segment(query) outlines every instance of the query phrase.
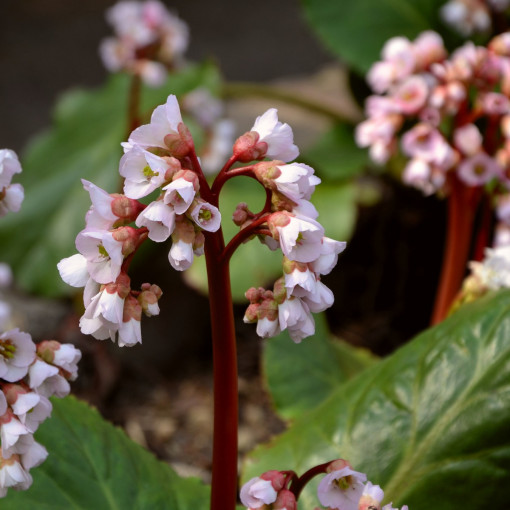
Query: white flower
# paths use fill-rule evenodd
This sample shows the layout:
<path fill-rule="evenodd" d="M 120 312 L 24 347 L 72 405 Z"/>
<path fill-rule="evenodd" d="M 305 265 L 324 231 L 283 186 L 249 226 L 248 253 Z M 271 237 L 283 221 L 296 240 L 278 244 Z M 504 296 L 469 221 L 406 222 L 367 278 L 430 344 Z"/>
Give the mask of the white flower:
<path fill-rule="evenodd" d="M 22 169 L 18 158 L 15 152 L 9 149 L 2 149 L 0 152 L 0 190 L 10 185 L 12 178 L 14 174 L 21 173 Z"/>
<path fill-rule="evenodd" d="M 258 319 L 257 323 L 256 332 L 261 338 L 271 338 L 277 335 L 281 332 L 279 322 L 278 320 L 271 320 L 266 317 Z"/>
<path fill-rule="evenodd" d="M 363 493 L 364 487 L 363 483 L 366 481 L 366 475 L 352 470 L 348 467 L 331 472 L 324 477 L 321 481 L 318 488 L 318 498 L 321 504 L 331 508 L 345 510 L 358 510 L 358 503 Z"/>
<path fill-rule="evenodd" d="M 342 242 L 331 239 L 327 237 L 323 237 L 319 257 L 310 263 L 310 268 L 316 273 L 324 275 L 329 274 L 336 265 L 338 260 L 338 255 L 343 252 L 346 246 L 346 242 Z"/>
<path fill-rule="evenodd" d="M 124 192 L 127 197 L 135 199 L 145 197 L 162 185 L 165 181 L 165 176 L 167 171 L 170 167 L 166 160 L 139 147 L 135 146 L 121 157 L 119 168 L 120 175 L 125 178 L 124 185 Z"/>
<path fill-rule="evenodd" d="M 155 242 L 163 242 L 167 240 L 174 230 L 175 224 L 175 212 L 173 208 L 165 203 L 160 199 L 149 204 L 138 216 L 135 222 L 138 227 L 146 226 L 149 231 L 148 237 Z"/>
<path fill-rule="evenodd" d="M 118 331 L 118 343 L 119 347 L 130 346 L 134 345 L 142 342 L 141 333 L 141 321 L 131 317 L 128 321 L 124 321 L 120 323 Z"/>
<path fill-rule="evenodd" d="M 300 262 L 311 262 L 320 256 L 322 240 L 324 233 L 324 229 L 319 223 L 314 220 L 295 217 L 287 214 L 287 220 L 275 225 L 275 228 L 279 235 L 279 240 L 281 248 L 287 258 Z M 275 213 L 278 214 L 283 215 L 283 213 Z M 272 220 L 271 216 L 268 222 Z"/>
<path fill-rule="evenodd" d="M 287 162 L 294 160 L 299 154 L 299 149 L 293 142 L 293 133 L 291 127 L 287 124 L 278 121 L 277 109 L 271 108 L 262 115 L 257 118 L 251 130 L 256 132 L 260 135 L 258 142 L 265 142 L 268 146 L 266 156 L 271 159 L 278 159 Z"/>
<path fill-rule="evenodd" d="M 55 366 L 49 364 L 39 359 L 38 359 L 29 367 L 28 376 L 29 386 L 42 396 L 48 397 L 55 395 L 60 398 L 66 396 L 70 391 L 70 386 L 67 380 L 59 374 L 59 369 Z"/>
<path fill-rule="evenodd" d="M 87 269 L 91 277 L 99 283 L 106 284 L 115 281 L 120 273 L 121 266 L 124 259 L 122 252 L 123 243 L 114 239 L 113 232 L 98 230 L 100 231 L 90 230 L 87 229 L 80 232 L 76 239 L 76 247 L 81 254 L 87 259 Z"/>
<path fill-rule="evenodd" d="M 4 415 L 0 417 L 0 430 L 1 452 L 2 457 L 7 458 L 13 454 L 24 453 L 28 447 L 24 442 L 19 439 L 24 436 L 31 435 L 30 430 L 15 417 L 12 411 L 8 410 Z"/>
<path fill-rule="evenodd" d="M 311 335 L 315 332 L 315 324 L 307 305 L 299 298 L 291 297 L 278 305 L 278 318 L 281 331 L 288 329 L 290 335 L 293 341 L 298 343 L 304 338 Z"/>
<path fill-rule="evenodd" d="M 76 254 L 70 257 L 62 259 L 57 265 L 58 270 L 63 281 L 69 285 L 75 287 L 84 287 L 87 283 L 90 277 L 87 267 L 87 260 L 82 254 Z"/>
<path fill-rule="evenodd" d="M 61 368 L 65 371 L 71 374 L 71 380 L 75 380 L 73 378 L 74 374 L 77 374 L 78 369 L 77 364 L 80 360 L 82 356 L 82 352 L 71 344 L 67 343 L 68 344 L 60 344 L 59 348 L 53 351 L 54 353 L 53 364 Z"/>
<path fill-rule="evenodd" d="M 276 167 L 282 172 L 280 176 L 274 179 L 278 191 L 294 202 L 298 202 L 302 199 L 309 200 L 316 187 L 321 181 L 318 177 L 314 175 L 314 169 L 307 165 L 300 163 L 294 163 L 286 165 L 281 165 Z"/>
<path fill-rule="evenodd" d="M 318 280 L 315 284 L 315 288 L 311 291 L 304 294 L 306 295 L 301 296 L 302 301 L 307 304 L 310 311 L 314 313 L 319 313 L 323 311 L 332 306 L 334 300 L 334 296 L 332 291 L 328 287 Z"/>
<path fill-rule="evenodd" d="M 384 491 L 377 485 L 373 485 L 369 480 L 365 485 L 362 496 L 359 502 L 359 510 L 381 510 L 381 503 L 384 497 Z"/>
<path fill-rule="evenodd" d="M 32 483 L 32 478 L 28 471 L 23 468 L 20 462 L 19 456 L 15 455 L 7 459 L 0 458 L 0 497 L 5 496 L 8 488 L 11 488 L 19 490 L 25 490 L 29 488 Z"/>
<path fill-rule="evenodd" d="M 9 382 L 18 381 L 27 374 L 29 365 L 34 361 L 36 348 L 29 334 L 20 331 L 16 328 L 0 335 L 0 377 Z"/>
<path fill-rule="evenodd" d="M 177 214 L 181 214 L 185 213 L 194 200 L 196 194 L 194 184 L 184 178 L 177 178 L 162 189 L 166 192 L 164 196 L 164 203 L 172 206 Z"/>
<path fill-rule="evenodd" d="M 268 505 L 276 501 L 277 493 L 270 480 L 264 480 L 258 477 L 254 477 L 242 486 L 240 493 L 240 498 L 243 505 L 248 508 L 253 509 L 259 508 L 264 505 Z"/>
<path fill-rule="evenodd" d="M 214 206 L 198 198 L 195 205 L 190 213 L 191 218 L 195 221 L 196 224 L 204 230 L 211 232 L 215 232 L 221 227 L 221 215 L 218 209 Z"/>
<path fill-rule="evenodd" d="M 178 134 L 178 125 L 182 123 L 182 119 L 177 99 L 175 95 L 170 95 L 167 100 L 166 104 L 158 106 L 154 111 L 152 115 L 150 124 L 141 126 L 135 129 L 131 134 L 128 141 L 132 146 L 137 145 L 143 148 L 152 147 L 158 147 L 167 148 L 165 141 L 165 137 L 170 134 Z"/>
<path fill-rule="evenodd" d="M 3 189 L 3 199 L 2 196 L 2 190 L 0 187 L 0 217 L 4 216 L 9 212 L 17 212 L 20 210 L 24 197 L 24 191 L 23 187 L 19 184 L 12 184 Z"/>
<path fill-rule="evenodd" d="M 193 247 L 193 243 L 188 243 L 184 241 L 179 239 L 178 241 L 174 241 L 170 250 L 168 257 L 169 261 L 173 268 L 179 271 L 183 271 L 188 269 L 192 264 L 194 258 Z"/>
<path fill-rule="evenodd" d="M 82 178 L 82 183 L 85 190 L 89 192 L 92 205 L 86 215 L 86 224 L 88 229 L 105 230 L 110 229 L 119 220 L 118 216 L 113 213 L 112 208 L 113 197 L 105 191 L 92 183 Z"/>

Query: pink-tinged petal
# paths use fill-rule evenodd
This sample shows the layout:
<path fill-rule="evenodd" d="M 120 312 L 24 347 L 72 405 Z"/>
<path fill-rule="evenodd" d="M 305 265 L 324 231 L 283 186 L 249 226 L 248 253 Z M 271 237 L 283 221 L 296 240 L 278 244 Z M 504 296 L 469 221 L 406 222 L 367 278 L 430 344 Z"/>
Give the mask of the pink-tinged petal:
<path fill-rule="evenodd" d="M 141 321 L 132 318 L 127 321 L 122 322 L 119 327 L 118 334 L 118 343 L 119 347 L 132 346 L 138 343 L 142 343 L 141 332 Z"/>
<path fill-rule="evenodd" d="M 193 183 L 183 178 L 177 178 L 162 189 L 166 192 L 164 196 L 164 203 L 172 206 L 177 214 L 184 214 L 188 209 L 194 199 L 196 194 Z"/>
<path fill-rule="evenodd" d="M 4 415 L 7 410 L 7 401 L 5 395 L 1 389 L 0 392 L 0 416 Z"/>
<path fill-rule="evenodd" d="M 175 224 L 175 212 L 173 208 L 165 204 L 163 201 L 160 200 L 150 203 L 146 209 L 140 213 L 135 222 L 138 227 L 146 226 L 149 230 L 149 238 L 156 242 L 163 242 L 167 240 L 174 230 Z"/>
<path fill-rule="evenodd" d="M 0 152 L 0 189 L 9 186 L 14 175 L 22 172 L 22 170 L 18 157 L 15 152 L 9 149 L 2 149 Z"/>
<path fill-rule="evenodd" d="M 194 258 L 193 247 L 192 243 L 187 243 L 181 240 L 177 240 L 179 241 L 173 243 L 168 256 L 169 261 L 173 268 L 179 271 L 183 271 L 188 269 L 192 264 Z"/>
<path fill-rule="evenodd" d="M 17 212 L 20 210 L 24 197 L 24 191 L 23 187 L 19 184 L 12 184 L 5 189 L 5 196 L 0 201 L 0 217 L 4 216 L 9 212 Z"/>
<path fill-rule="evenodd" d="M 190 216 L 197 225 L 204 230 L 211 232 L 215 232 L 221 227 L 221 215 L 218 209 L 214 206 L 206 202 L 198 201 L 194 208 L 191 211 Z"/>
<path fill-rule="evenodd" d="M 89 192 L 92 204 L 97 213 L 106 220 L 112 221 L 113 223 L 118 220 L 118 217 L 113 213 L 112 208 L 113 197 L 108 193 L 92 183 L 82 178 L 82 183 L 85 190 Z"/>
<path fill-rule="evenodd" d="M 277 109 L 271 108 L 262 115 L 257 118 L 251 130 L 259 133 L 259 142 L 265 142 L 268 146 L 266 156 L 271 159 L 278 159 L 287 162 L 291 161 L 298 157 L 299 153 L 299 149 L 293 142 L 293 133 L 291 127 L 287 124 L 278 121 Z"/>
<path fill-rule="evenodd" d="M 21 462 L 23 466 L 27 470 L 38 466 L 44 462 L 48 455 L 47 450 L 40 444 L 34 441 L 33 443 L 27 451 L 21 455 Z"/>
<path fill-rule="evenodd" d="M 277 492 L 273 487 L 271 481 L 256 477 L 250 480 L 242 486 L 240 493 L 240 497 L 242 504 L 248 508 L 253 509 L 259 508 L 265 505 L 269 505 L 275 501 L 277 497 Z"/>
<path fill-rule="evenodd" d="M 76 287 L 84 287 L 87 283 L 90 277 L 87 268 L 87 260 L 82 254 L 76 254 L 70 257 L 62 259 L 57 265 L 58 270 L 63 281 L 69 285 Z"/>

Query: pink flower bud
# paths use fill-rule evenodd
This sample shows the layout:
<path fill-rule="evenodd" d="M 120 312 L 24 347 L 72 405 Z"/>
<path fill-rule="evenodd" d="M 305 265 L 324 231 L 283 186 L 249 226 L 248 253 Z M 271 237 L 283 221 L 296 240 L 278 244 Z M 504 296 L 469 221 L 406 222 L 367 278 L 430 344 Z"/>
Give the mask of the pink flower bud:
<path fill-rule="evenodd" d="M 297 503 L 294 494 L 290 490 L 284 489 L 279 491 L 276 501 L 273 503 L 272 510 L 297 510 Z"/>
<path fill-rule="evenodd" d="M 173 157 L 182 158 L 186 156 L 194 150 L 194 143 L 190 132 L 184 123 L 180 122 L 177 127 L 179 133 L 173 134 L 167 134 L 164 138 L 164 142 Z"/>
<path fill-rule="evenodd" d="M 239 162 L 247 162 L 264 158 L 268 149 L 267 143 L 263 142 L 259 142 L 259 134 L 254 131 L 250 131 L 239 137 L 234 144 L 233 154 Z"/>

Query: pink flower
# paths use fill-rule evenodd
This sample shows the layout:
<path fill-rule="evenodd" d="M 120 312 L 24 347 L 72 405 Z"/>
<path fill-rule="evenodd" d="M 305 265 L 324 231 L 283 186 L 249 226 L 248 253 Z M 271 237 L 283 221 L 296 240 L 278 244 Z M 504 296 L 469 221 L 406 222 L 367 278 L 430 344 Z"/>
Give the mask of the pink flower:
<path fill-rule="evenodd" d="M 28 372 L 28 368 L 35 358 L 35 346 L 29 334 L 22 332 L 16 328 L 0 335 L 0 377 L 9 382 L 17 381 L 23 378 Z"/>
<path fill-rule="evenodd" d="M 364 487 L 363 483 L 366 481 L 366 475 L 362 473 L 354 471 L 347 466 L 342 469 L 333 471 L 325 476 L 321 481 L 318 488 L 318 498 L 322 505 L 335 509 L 346 510 L 358 510 L 358 503 L 363 493 Z"/>
<path fill-rule="evenodd" d="M 501 173 L 501 169 L 493 157 L 492 158 L 484 152 L 479 152 L 473 156 L 462 161 L 458 166 L 457 173 L 460 179 L 468 186 L 479 186 L 484 184 Z"/>
<path fill-rule="evenodd" d="M 188 269 L 191 267 L 194 257 L 193 244 L 180 239 L 173 242 L 172 246 L 168 255 L 169 261 L 173 268 L 179 271 L 183 271 Z"/>
<path fill-rule="evenodd" d="M 159 147 L 167 149 L 165 138 L 169 135 L 177 135 L 179 124 L 183 123 L 176 95 L 169 95 L 166 104 L 158 106 L 154 111 L 152 115 L 150 124 L 140 126 L 133 131 L 130 136 L 128 142 L 132 146 L 138 145 L 143 148 L 154 147 Z"/>
<path fill-rule="evenodd" d="M 407 78 L 402 82 L 398 86 L 393 93 L 394 101 L 399 111 L 407 115 L 414 114 L 416 113 L 425 106 L 429 92 L 429 86 L 424 78 L 418 75 L 414 75 Z"/>
<path fill-rule="evenodd" d="M 9 212 L 18 212 L 24 199 L 24 191 L 23 187 L 19 184 L 11 184 L 2 190 L 0 187 L 0 217 L 4 216 Z"/>
<path fill-rule="evenodd" d="M 18 157 L 15 152 L 9 149 L 0 149 L 0 190 L 10 185 L 12 179 L 14 175 L 22 172 L 22 170 Z"/>
<path fill-rule="evenodd" d="M 482 146 L 482 136 L 478 128 L 473 124 L 467 124 L 454 130 L 454 144 L 464 155 L 471 156 L 479 152 Z"/>
<path fill-rule="evenodd" d="M 278 238 L 282 250 L 287 258 L 300 262 L 310 262 L 317 259 L 320 255 L 321 248 L 324 231 L 323 227 L 315 220 L 298 218 L 287 213 L 274 213 L 268 220 L 269 227 L 274 234 L 273 237 Z"/>
<path fill-rule="evenodd" d="M 314 320 L 307 305 L 299 298 L 295 297 L 292 297 L 284 300 L 283 303 L 279 304 L 278 310 L 279 322 L 281 331 L 288 329 L 289 334 L 295 343 L 300 343 L 303 338 L 313 335 L 315 331 L 315 325 Z"/>
<path fill-rule="evenodd" d="M 54 395 L 61 398 L 69 394 L 70 390 L 70 386 L 68 382 L 64 377 L 60 375 L 58 367 L 49 364 L 39 359 L 37 359 L 29 368 L 28 374 L 29 386 L 42 396 L 49 397 Z"/>
<path fill-rule="evenodd" d="M 329 274 L 336 265 L 338 260 L 338 255 L 344 251 L 346 247 L 346 242 L 342 242 L 331 239 L 324 236 L 321 242 L 321 247 L 319 257 L 314 260 L 310 263 L 310 268 L 316 273 L 324 275 Z"/>
<path fill-rule="evenodd" d="M 139 227 L 146 226 L 149 231 L 148 237 L 155 242 L 163 242 L 167 240 L 174 230 L 175 224 L 175 212 L 173 208 L 162 201 L 164 200 L 158 200 L 150 203 L 138 216 L 135 223 Z"/>
<path fill-rule="evenodd" d="M 302 199 L 309 200 L 316 187 L 321 181 L 318 177 L 314 175 L 314 169 L 307 165 L 300 163 L 294 163 L 286 165 L 278 165 L 277 167 L 280 172 L 279 176 L 273 179 L 278 191 L 294 202 L 298 202 Z"/>
<path fill-rule="evenodd" d="M 76 248 L 87 259 L 87 270 L 92 278 L 99 283 L 108 283 L 115 281 L 120 272 L 124 257 L 122 252 L 123 242 L 115 239 L 113 232 L 102 230 L 86 230 L 79 233 L 76 239 Z"/>
<path fill-rule="evenodd" d="M 291 128 L 288 124 L 279 122 L 276 108 L 271 108 L 256 119 L 251 131 L 256 132 L 259 136 L 258 143 L 263 142 L 267 144 L 267 150 L 265 156 L 271 159 L 278 159 L 287 162 L 294 160 L 299 154 L 299 150 L 293 142 L 293 133 Z"/>
<path fill-rule="evenodd" d="M 84 287 L 89 279 L 90 277 L 87 267 L 87 259 L 81 254 L 76 254 L 70 257 L 62 259 L 57 265 L 58 270 L 63 281 L 69 285 L 75 287 Z"/>
<path fill-rule="evenodd" d="M 136 145 L 133 149 L 124 154 L 120 161 L 119 172 L 121 176 L 125 178 L 124 185 L 124 192 L 126 196 L 135 199 L 141 198 L 150 194 L 164 183 L 168 172 L 172 173 L 180 169 L 180 163 L 174 158 L 164 159 L 141 148 Z"/>
<path fill-rule="evenodd" d="M 362 496 L 359 502 L 358 510 L 381 510 L 381 503 L 384 497 L 384 493 L 382 489 L 377 485 L 373 485 L 369 480 L 365 486 L 363 491 Z"/>
<path fill-rule="evenodd" d="M 182 177 L 177 177 L 178 173 L 172 182 L 163 188 L 165 192 L 164 199 L 164 203 L 172 206 L 177 214 L 182 214 L 186 212 L 192 203 L 198 190 L 198 180 L 195 174 L 190 171 L 182 171 Z"/>
<path fill-rule="evenodd" d="M 241 487 L 240 498 L 243 505 L 248 508 L 253 509 L 259 508 L 266 504 L 270 504 L 277 500 L 277 492 L 274 488 L 270 480 L 264 480 L 258 477 L 254 477 Z"/>
<path fill-rule="evenodd" d="M 218 209 L 214 206 L 200 199 L 197 199 L 190 212 L 190 216 L 197 225 L 204 230 L 211 232 L 215 232 L 221 227 L 221 215 Z"/>

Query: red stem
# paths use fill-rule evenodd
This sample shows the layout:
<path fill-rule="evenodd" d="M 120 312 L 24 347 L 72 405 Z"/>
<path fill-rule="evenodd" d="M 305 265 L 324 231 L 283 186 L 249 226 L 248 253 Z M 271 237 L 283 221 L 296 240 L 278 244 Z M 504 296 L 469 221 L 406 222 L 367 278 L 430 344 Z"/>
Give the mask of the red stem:
<path fill-rule="evenodd" d="M 214 417 L 212 485 L 210 510 L 235 510 L 237 498 L 237 460 L 238 404 L 236 343 L 232 302 L 229 273 L 228 259 L 220 257 L 225 247 L 221 229 L 214 233 L 207 233 L 205 243 L 205 251 L 208 279 L 213 350 L 214 376 Z"/>
<path fill-rule="evenodd" d="M 228 244 L 224 249 L 220 260 L 221 260 L 228 264 L 229 261 L 232 255 L 240 244 L 241 244 L 251 236 L 256 234 L 260 226 L 266 222 L 269 215 L 269 213 L 264 214 L 244 228 L 237 234 L 232 238 Z"/>
<path fill-rule="evenodd" d="M 478 261 L 484 260 L 485 248 L 490 245 L 492 218 L 492 209 L 490 199 L 486 194 L 482 200 L 480 222 L 476 236 L 473 256 L 473 260 Z"/>
<path fill-rule="evenodd" d="M 469 253 L 473 222 L 477 205 L 480 199 L 481 188 L 467 188 L 453 173 L 450 179 L 451 191 L 448 201 L 448 214 L 445 250 L 442 269 L 431 322 L 432 325 L 439 323 L 446 317 L 455 298 L 460 288 L 465 274 Z"/>
<path fill-rule="evenodd" d="M 320 474 L 325 473 L 327 468 L 331 463 L 333 461 L 330 461 L 319 465 L 312 468 L 306 472 L 299 478 L 294 478 L 290 487 L 290 489 L 293 493 L 296 499 L 298 499 L 302 490 L 309 481 L 316 476 Z"/>

